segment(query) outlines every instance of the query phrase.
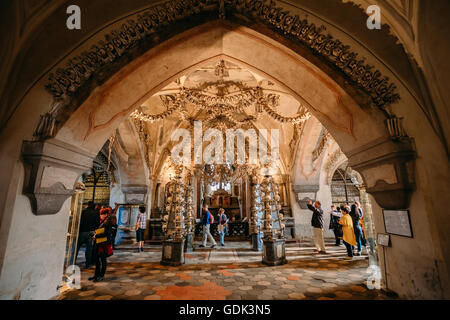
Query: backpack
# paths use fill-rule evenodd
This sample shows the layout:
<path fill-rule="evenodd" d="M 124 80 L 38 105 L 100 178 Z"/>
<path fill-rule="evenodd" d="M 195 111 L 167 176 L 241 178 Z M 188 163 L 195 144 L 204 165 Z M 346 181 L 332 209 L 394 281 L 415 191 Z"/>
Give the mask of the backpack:
<path fill-rule="evenodd" d="M 213 214 L 210 213 L 210 224 L 213 224 L 214 222 L 214 218 Z"/>

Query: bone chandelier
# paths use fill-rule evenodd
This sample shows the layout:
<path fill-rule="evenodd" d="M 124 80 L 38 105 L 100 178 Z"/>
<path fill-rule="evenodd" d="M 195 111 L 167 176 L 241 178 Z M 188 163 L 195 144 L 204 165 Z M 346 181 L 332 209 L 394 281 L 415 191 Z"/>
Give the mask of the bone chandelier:
<path fill-rule="evenodd" d="M 230 81 L 223 81 L 215 84 L 218 88 L 218 94 L 212 93 L 203 86 L 196 89 L 185 88 L 181 88 L 179 92 L 174 95 L 160 96 L 166 107 L 165 111 L 159 114 L 151 115 L 136 110 L 129 116 L 140 120 L 153 123 L 155 121 L 164 119 L 173 114 L 173 112 L 178 111 L 184 120 L 188 120 L 188 112 L 185 104 L 190 103 L 206 111 L 209 116 L 208 120 L 220 119 L 220 122 L 231 124 L 226 127 L 232 127 L 245 124 L 258 119 L 264 112 L 277 121 L 283 123 L 287 123 L 298 124 L 305 121 L 311 117 L 309 113 L 303 105 L 299 110 L 296 116 L 290 117 L 286 117 L 279 114 L 275 110 L 279 104 L 279 95 L 271 93 L 265 94 L 261 87 L 249 87 L 240 82 Z M 253 106 L 255 111 L 255 115 L 246 116 L 243 120 L 237 119 L 236 114 L 247 114 L 243 111 Z M 233 93 L 227 94 L 228 90 L 219 89 L 226 87 L 235 87 L 239 89 Z M 205 87 L 210 87 L 214 84 L 209 84 Z"/>

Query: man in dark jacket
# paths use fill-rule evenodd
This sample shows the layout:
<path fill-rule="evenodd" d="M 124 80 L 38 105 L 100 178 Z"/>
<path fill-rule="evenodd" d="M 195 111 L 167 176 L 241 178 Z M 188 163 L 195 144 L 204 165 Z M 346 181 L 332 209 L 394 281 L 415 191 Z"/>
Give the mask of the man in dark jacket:
<path fill-rule="evenodd" d="M 76 252 L 75 263 L 78 256 L 79 251 L 80 247 L 84 244 L 86 245 L 85 256 L 86 260 L 85 263 L 85 267 L 88 268 L 92 265 L 92 256 L 93 240 L 94 230 L 97 229 L 100 223 L 100 215 L 95 209 L 93 201 L 89 201 L 87 208 L 83 210 L 81 215 L 79 231 L 77 247 Z"/>
<path fill-rule="evenodd" d="M 335 237 L 335 245 L 340 247 L 342 235 L 342 227 L 339 223 L 339 221 L 342 216 L 342 214 L 339 207 L 337 209 L 333 204 L 331 207 L 330 216 L 330 220 L 329 229 L 333 230 Z"/>
<path fill-rule="evenodd" d="M 315 201 L 314 206 L 312 205 L 312 201 L 308 199 L 307 205 L 309 209 L 314 212 L 313 213 L 311 223 L 313 228 L 314 234 L 314 239 L 315 245 L 317 249 L 316 253 L 327 253 L 325 247 L 323 235 L 323 210 L 321 209 L 321 205 L 319 201 Z"/>

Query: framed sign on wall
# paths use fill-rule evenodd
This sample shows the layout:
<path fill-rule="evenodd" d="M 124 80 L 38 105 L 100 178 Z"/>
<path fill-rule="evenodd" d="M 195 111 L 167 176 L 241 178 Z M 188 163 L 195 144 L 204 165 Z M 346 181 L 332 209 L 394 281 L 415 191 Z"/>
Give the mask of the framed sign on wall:
<path fill-rule="evenodd" d="M 413 236 L 410 217 L 408 210 L 383 210 L 383 214 L 386 233 L 412 238 Z"/>

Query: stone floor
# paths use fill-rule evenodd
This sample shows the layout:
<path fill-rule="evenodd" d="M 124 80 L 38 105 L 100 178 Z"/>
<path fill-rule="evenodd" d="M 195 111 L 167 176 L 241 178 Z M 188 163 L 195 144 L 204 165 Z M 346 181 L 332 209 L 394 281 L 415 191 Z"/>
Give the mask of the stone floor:
<path fill-rule="evenodd" d="M 178 267 L 169 267 L 160 265 L 161 247 L 146 247 L 144 253 L 139 253 L 131 246 L 118 248 L 112 257 L 108 258 L 108 268 L 104 282 L 93 283 L 87 279 L 93 274 L 93 268 L 81 272 L 81 289 L 64 291 L 57 299 L 98 300 L 120 299 L 173 300 L 200 300 L 209 299 L 220 300 L 224 299 L 231 300 L 253 299 L 257 300 L 290 299 L 392 299 L 380 290 L 369 290 L 366 286 L 368 260 L 366 255 L 349 260 L 344 259 L 346 255 L 344 246 L 337 247 L 327 242 L 327 254 L 314 254 L 314 249 L 311 243 L 305 242 L 301 244 L 288 244 L 286 250 L 289 263 L 283 266 L 269 267 L 261 264 L 261 253 L 251 251 L 248 242 L 230 242 L 224 247 L 213 249 L 196 247 L 195 251 L 185 254 L 185 264 Z M 84 252 L 80 252 L 79 262 L 82 266 Z"/>

